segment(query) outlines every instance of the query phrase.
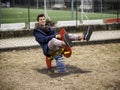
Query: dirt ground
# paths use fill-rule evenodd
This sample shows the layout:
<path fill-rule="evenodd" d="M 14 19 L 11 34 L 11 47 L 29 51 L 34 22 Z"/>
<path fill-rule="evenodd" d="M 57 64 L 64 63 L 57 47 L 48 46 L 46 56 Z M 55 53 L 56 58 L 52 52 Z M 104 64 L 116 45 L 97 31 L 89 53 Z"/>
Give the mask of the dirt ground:
<path fill-rule="evenodd" d="M 98 44 L 94 45 L 74 46 L 72 49 L 74 53 L 73 54 L 70 58 L 65 58 L 66 64 L 69 71 L 69 73 L 65 74 L 50 74 L 48 73 L 46 68 L 45 57 L 42 53 L 42 52 L 41 48 L 35 49 L 24 50 L 16 51 L 15 50 L 7 52 L 1 52 L 0 55 L 0 90 L 120 90 L 120 43 L 116 43 L 112 44 Z M 54 67 L 55 65 L 55 60 L 52 62 Z"/>

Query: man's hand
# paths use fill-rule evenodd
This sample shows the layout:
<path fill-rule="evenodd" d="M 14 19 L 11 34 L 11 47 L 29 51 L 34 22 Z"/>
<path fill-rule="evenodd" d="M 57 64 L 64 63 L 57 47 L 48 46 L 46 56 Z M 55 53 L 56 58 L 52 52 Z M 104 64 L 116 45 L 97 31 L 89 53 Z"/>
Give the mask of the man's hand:
<path fill-rule="evenodd" d="M 58 33 L 55 37 L 55 38 L 60 39 L 61 39 L 61 35 L 59 34 Z"/>

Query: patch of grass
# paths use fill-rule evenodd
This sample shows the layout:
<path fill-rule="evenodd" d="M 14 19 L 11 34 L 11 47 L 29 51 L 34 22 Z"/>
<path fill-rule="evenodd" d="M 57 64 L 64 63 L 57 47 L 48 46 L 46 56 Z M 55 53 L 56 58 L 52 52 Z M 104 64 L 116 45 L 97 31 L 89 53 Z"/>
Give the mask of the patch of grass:
<path fill-rule="evenodd" d="M 2 8 L 1 11 L 1 15 L 2 19 L 1 22 L 4 23 L 10 23 L 23 22 L 28 23 L 28 9 L 26 8 Z M 69 10 L 47 10 L 48 15 L 51 19 L 52 21 L 56 22 L 62 20 L 71 20 L 71 11 Z M 88 12 L 84 13 L 87 15 L 89 19 L 102 19 L 109 18 L 113 18 L 115 17 L 116 19 L 116 14 L 111 14 L 103 13 L 101 16 L 101 13 L 97 13 Z M 30 21 L 36 21 L 36 16 L 40 13 L 44 13 L 44 10 L 42 9 L 30 9 Z M 81 14 L 80 12 L 77 13 L 78 14 L 77 17 L 78 15 L 77 19 L 81 20 Z M 76 12 L 74 10 L 74 19 L 76 19 Z M 85 20 L 85 17 L 84 18 Z"/>
<path fill-rule="evenodd" d="M 9 23 L 22 22 L 28 23 L 28 9 L 26 8 L 3 8 L 2 11 L 2 23 Z M 36 21 L 36 15 L 39 13 L 43 13 L 43 10 L 37 10 L 33 9 L 31 10 L 30 8 L 30 20 L 32 21 Z"/>

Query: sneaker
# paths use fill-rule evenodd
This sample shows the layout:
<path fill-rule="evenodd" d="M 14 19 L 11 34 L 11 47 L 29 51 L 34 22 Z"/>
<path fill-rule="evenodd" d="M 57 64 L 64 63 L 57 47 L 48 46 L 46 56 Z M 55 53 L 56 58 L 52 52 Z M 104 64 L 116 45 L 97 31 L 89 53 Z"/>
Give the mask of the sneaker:
<path fill-rule="evenodd" d="M 65 33 L 64 36 L 65 41 L 66 45 L 72 47 L 73 45 L 73 44 L 69 37 L 67 33 Z"/>
<path fill-rule="evenodd" d="M 68 70 L 64 69 L 52 68 L 48 70 L 48 73 L 52 74 L 63 73 L 68 73 Z"/>
<path fill-rule="evenodd" d="M 68 70 L 67 70 L 63 68 L 58 68 L 56 69 L 55 69 L 54 73 L 68 73 Z"/>
<path fill-rule="evenodd" d="M 87 30 L 83 33 L 84 37 L 84 40 L 89 41 L 90 37 L 91 37 L 93 28 L 90 26 L 89 26 Z"/>

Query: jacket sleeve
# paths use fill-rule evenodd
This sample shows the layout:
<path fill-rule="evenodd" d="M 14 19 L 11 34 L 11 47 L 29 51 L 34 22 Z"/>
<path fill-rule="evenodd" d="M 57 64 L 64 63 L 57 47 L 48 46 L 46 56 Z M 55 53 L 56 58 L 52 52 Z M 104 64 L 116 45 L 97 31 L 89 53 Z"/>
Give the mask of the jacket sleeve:
<path fill-rule="evenodd" d="M 56 33 L 54 31 L 50 31 L 51 35 L 48 36 L 48 35 L 43 32 L 41 32 L 36 29 L 35 28 L 33 35 L 34 33 L 34 35 L 36 39 L 37 42 L 38 40 L 38 42 L 43 44 L 44 43 L 48 43 L 50 39 L 51 40 L 54 36 L 55 38 Z"/>

